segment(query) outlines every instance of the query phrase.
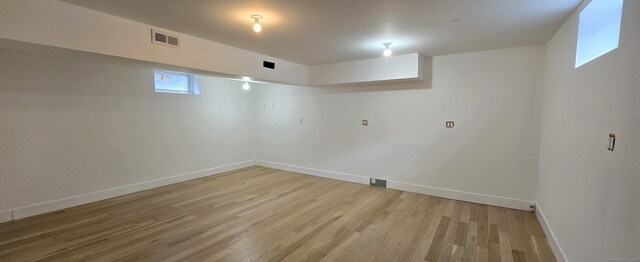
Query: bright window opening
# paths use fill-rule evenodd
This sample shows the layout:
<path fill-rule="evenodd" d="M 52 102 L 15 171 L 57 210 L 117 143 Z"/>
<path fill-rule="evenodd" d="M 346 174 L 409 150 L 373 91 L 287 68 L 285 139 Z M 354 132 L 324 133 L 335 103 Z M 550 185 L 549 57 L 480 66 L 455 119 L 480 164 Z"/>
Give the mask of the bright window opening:
<path fill-rule="evenodd" d="M 185 73 L 173 72 L 161 70 L 154 70 L 154 77 L 155 91 L 163 93 L 190 94 L 199 95 L 199 90 L 196 77 L 190 74 Z"/>
<path fill-rule="evenodd" d="M 618 48 L 622 14 L 623 0 L 593 0 L 582 10 L 579 16 L 579 24 L 575 66 L 576 68 L 593 60 L 609 52 Z"/>

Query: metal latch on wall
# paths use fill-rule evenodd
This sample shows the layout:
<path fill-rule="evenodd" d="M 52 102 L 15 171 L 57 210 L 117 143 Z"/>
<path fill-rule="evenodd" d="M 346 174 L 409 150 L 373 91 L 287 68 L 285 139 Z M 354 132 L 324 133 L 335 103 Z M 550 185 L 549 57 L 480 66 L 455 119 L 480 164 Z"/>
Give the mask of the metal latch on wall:
<path fill-rule="evenodd" d="M 609 141 L 607 149 L 610 151 L 614 151 L 615 148 L 616 138 L 615 134 L 611 133 L 609 135 Z"/>

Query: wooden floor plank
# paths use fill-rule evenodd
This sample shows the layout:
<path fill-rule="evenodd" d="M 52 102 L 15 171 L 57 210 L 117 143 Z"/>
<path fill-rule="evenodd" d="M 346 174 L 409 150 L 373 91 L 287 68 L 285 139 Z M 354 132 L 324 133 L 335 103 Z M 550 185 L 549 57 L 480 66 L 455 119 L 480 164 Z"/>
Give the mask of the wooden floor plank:
<path fill-rule="evenodd" d="M 250 167 L 212 176 L 167 186 L 6 223 L 0 224 L 0 261 L 286 261 L 555 261 L 541 227 L 533 213 L 447 199 L 310 176 L 264 167 Z"/>

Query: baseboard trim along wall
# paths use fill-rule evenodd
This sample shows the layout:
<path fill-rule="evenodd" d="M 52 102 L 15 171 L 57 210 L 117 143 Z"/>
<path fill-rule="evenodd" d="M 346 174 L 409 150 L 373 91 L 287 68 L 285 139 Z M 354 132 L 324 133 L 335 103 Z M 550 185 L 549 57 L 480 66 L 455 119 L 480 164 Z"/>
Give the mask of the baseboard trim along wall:
<path fill-rule="evenodd" d="M 13 214 L 12 210 L 7 210 L 5 211 L 0 211 L 0 223 L 11 221 L 13 220 Z"/>
<path fill-rule="evenodd" d="M 553 232 L 549 226 L 548 222 L 540 206 L 538 204 L 535 213 L 547 238 L 549 244 L 553 252 L 555 257 L 558 262 L 566 262 L 568 261 Z"/>
<path fill-rule="evenodd" d="M 137 183 L 94 192 L 51 201 L 13 209 L 12 210 L 0 211 L 0 222 L 5 222 L 51 212 L 71 207 L 107 199 L 137 192 L 168 185 L 204 177 L 214 175 L 233 170 L 248 167 L 256 165 L 254 160 L 249 160 L 193 172 L 173 176 L 154 180 Z"/>
<path fill-rule="evenodd" d="M 387 180 L 387 188 L 446 198 L 476 203 L 503 207 L 516 209 L 530 211 L 529 205 L 535 202 L 530 201 L 482 194 L 445 189 L 396 181 Z M 273 168 L 310 175 L 339 180 L 364 184 L 369 184 L 369 177 L 362 176 L 338 172 L 329 171 L 292 165 L 261 160 L 256 160 L 256 165 Z"/>
<path fill-rule="evenodd" d="M 256 165 L 283 170 L 321 177 L 339 180 L 357 183 L 364 184 L 369 184 L 369 178 L 367 177 L 361 176 L 338 172 L 329 171 L 317 169 L 298 166 L 286 164 L 267 161 L 261 160 L 256 160 Z"/>
<path fill-rule="evenodd" d="M 449 189 L 433 187 L 397 181 L 387 180 L 387 188 L 423 194 L 433 196 L 457 200 L 482 204 L 529 211 L 530 211 L 530 204 L 534 204 L 534 201 L 530 201 L 518 199 L 497 196 L 468 192 L 460 191 Z"/>
<path fill-rule="evenodd" d="M 55 211 L 84 204 L 168 185 L 195 179 L 255 165 L 273 168 L 315 176 L 369 185 L 369 177 L 317 169 L 261 160 L 250 160 L 199 171 L 128 185 L 118 187 L 85 194 L 3 211 L 0 211 L 0 223 Z M 387 180 L 387 188 L 458 200 L 523 210 L 529 210 L 529 206 L 533 201 L 522 200 L 446 189 L 396 181 Z M 555 253 L 561 252 L 552 233 L 549 229 L 539 207 L 536 212 L 547 235 L 552 237 L 550 243 Z"/>

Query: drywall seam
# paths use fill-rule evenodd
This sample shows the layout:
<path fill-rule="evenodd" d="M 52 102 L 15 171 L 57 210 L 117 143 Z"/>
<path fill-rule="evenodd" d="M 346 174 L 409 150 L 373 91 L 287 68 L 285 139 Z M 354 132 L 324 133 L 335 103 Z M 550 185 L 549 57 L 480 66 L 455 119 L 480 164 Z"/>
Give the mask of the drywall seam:
<path fill-rule="evenodd" d="M 546 218 L 539 204 L 538 204 L 535 212 L 538 219 L 540 223 L 547 238 L 549 244 L 558 262 L 566 262 L 568 261 L 553 232 L 550 227 Z"/>
<path fill-rule="evenodd" d="M 453 190 L 426 186 L 402 182 L 387 180 L 387 188 L 435 196 L 476 203 L 503 207 L 524 210 L 529 210 L 529 206 L 533 201 L 501 197 Z M 256 165 L 273 168 L 310 175 L 339 180 L 364 184 L 369 184 L 369 177 L 337 172 L 304 167 L 261 160 L 256 160 Z"/>
<path fill-rule="evenodd" d="M 32 205 L 23 207 L 16 208 L 12 210 L 2 211 L 0 214 L 0 223 L 6 218 L 5 212 L 13 212 L 13 220 L 29 217 L 80 205 L 129 194 L 141 191 L 159 187 L 177 183 L 195 179 L 255 165 L 255 160 L 249 160 L 212 168 L 173 176 L 159 179 L 142 182 L 89 193 Z"/>

